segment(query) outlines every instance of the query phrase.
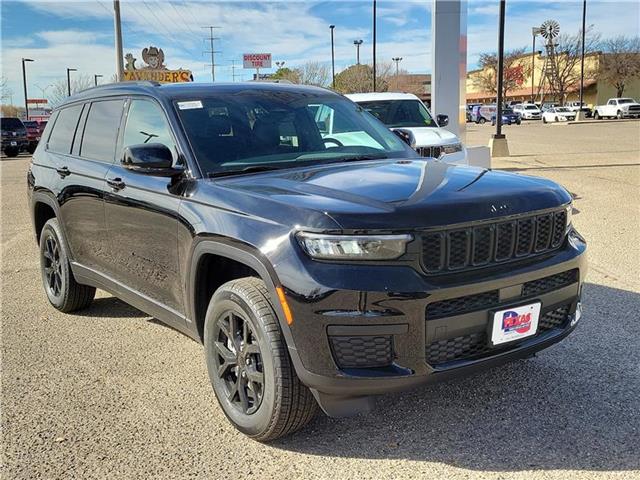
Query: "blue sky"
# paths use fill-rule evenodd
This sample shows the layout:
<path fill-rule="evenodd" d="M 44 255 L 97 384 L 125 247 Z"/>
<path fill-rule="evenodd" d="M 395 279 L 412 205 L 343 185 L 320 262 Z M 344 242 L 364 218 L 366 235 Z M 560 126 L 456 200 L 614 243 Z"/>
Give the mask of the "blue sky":
<path fill-rule="evenodd" d="M 281 2 L 146 0 L 121 0 L 124 52 L 132 52 L 141 65 L 140 49 L 153 44 L 163 49 L 169 68 L 190 68 L 196 81 L 208 81 L 210 77 L 209 58 L 202 52 L 208 49 L 206 24 L 221 26 L 215 48 L 222 51 L 217 56 L 217 81 L 231 81 L 231 63 L 241 64 L 242 52 L 272 52 L 274 61 L 285 61 L 287 66 L 294 67 L 307 61 L 330 62 L 329 24 L 335 24 L 336 65 L 338 71 L 355 62 L 354 39 L 363 39 L 361 62 L 371 62 L 371 1 Z M 106 81 L 114 72 L 112 1 L 1 1 L 2 37 L 2 72 L 14 94 L 14 103 L 22 103 L 20 57 L 28 57 L 37 60 L 28 65 L 30 96 L 39 96 L 48 85 L 65 77 L 65 67 L 77 68 L 80 75 L 103 74 Z M 403 57 L 401 67 L 413 73 L 429 73 L 431 59 L 430 46 L 431 0 L 417 1 L 408 0 L 392 1 L 378 0 L 378 61 L 388 61 L 395 56 Z M 551 2 L 507 0 L 506 49 L 531 45 L 531 27 L 551 18 L 558 20 L 562 31 L 576 33 L 580 27 L 582 1 L 567 0 Z M 588 23 L 605 37 L 623 34 L 639 35 L 640 27 L 640 2 L 633 0 L 588 0 Z M 496 50 L 498 0 L 470 0 L 468 4 L 468 68 L 475 68 L 479 53 Z M 253 72 L 239 69 L 235 71 L 248 79 Z"/>

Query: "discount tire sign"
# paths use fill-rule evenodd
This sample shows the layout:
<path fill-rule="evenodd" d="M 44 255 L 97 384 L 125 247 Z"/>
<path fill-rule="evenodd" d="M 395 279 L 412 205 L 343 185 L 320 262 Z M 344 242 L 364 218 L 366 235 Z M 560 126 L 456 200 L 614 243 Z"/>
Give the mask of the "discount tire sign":
<path fill-rule="evenodd" d="M 243 68 L 254 69 L 271 68 L 271 62 L 272 58 L 270 53 L 244 53 L 243 56 Z"/>

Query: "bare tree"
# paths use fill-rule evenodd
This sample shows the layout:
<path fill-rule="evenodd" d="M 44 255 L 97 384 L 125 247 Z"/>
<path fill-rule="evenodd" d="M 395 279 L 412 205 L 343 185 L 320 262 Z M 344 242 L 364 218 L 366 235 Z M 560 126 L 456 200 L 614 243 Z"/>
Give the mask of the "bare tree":
<path fill-rule="evenodd" d="M 600 79 L 613 86 L 617 92 L 617 97 L 621 97 L 628 83 L 632 80 L 640 76 L 640 36 L 630 37 L 622 35 L 612 38 L 606 39 L 601 43 L 600 48 L 603 52 L 598 74 Z"/>
<path fill-rule="evenodd" d="M 296 84 L 300 83 L 300 78 L 298 72 L 287 67 L 281 67 L 275 72 L 271 78 L 274 79 L 285 80 Z"/>
<path fill-rule="evenodd" d="M 555 55 L 551 58 L 547 58 L 549 71 L 551 72 L 548 78 L 551 89 L 559 102 L 563 104 L 569 91 L 574 90 L 579 87 L 580 77 L 581 47 L 581 31 L 576 34 L 561 34 L 556 39 Z M 585 55 L 595 52 L 600 41 L 599 34 L 593 33 L 587 30 L 585 38 Z M 585 77 L 593 77 L 596 72 L 591 69 L 589 65 L 585 63 Z"/>
<path fill-rule="evenodd" d="M 297 83 L 308 85 L 313 85 L 323 87 L 330 85 L 331 75 L 331 70 L 328 65 L 318 62 L 308 62 L 294 70 L 293 78 L 297 78 Z"/>
<path fill-rule="evenodd" d="M 523 85 L 525 80 L 531 73 L 531 69 L 530 62 L 522 60 L 527 53 L 527 48 L 520 48 L 505 52 L 503 64 L 503 98 L 507 98 L 507 93 Z M 497 83 L 498 57 L 496 53 L 482 53 L 479 59 L 480 72 L 473 76 L 473 82 L 475 86 L 483 91 L 492 93 L 497 95 Z"/>
<path fill-rule="evenodd" d="M 7 100 L 11 100 L 13 96 L 13 92 L 11 88 L 9 87 L 8 86 L 8 80 L 5 76 L 1 76 L 0 79 L 1 101 L 3 102 Z"/>
<path fill-rule="evenodd" d="M 48 95 L 48 99 L 51 105 L 55 107 L 67 98 L 68 94 L 68 90 L 66 78 L 64 79 L 60 79 L 54 82 L 53 85 L 52 93 Z M 94 78 L 89 75 L 79 75 L 71 79 L 71 94 L 77 93 L 92 87 L 94 86 Z"/>

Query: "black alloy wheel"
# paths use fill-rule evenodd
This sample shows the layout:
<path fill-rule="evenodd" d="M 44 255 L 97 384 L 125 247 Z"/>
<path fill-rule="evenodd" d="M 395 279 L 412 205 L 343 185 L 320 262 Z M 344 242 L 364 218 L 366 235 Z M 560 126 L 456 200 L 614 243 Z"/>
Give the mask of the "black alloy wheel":
<path fill-rule="evenodd" d="M 45 280 L 45 286 L 48 295 L 59 299 L 63 291 L 64 283 L 60 253 L 60 249 L 57 238 L 47 231 L 44 238 L 43 261 L 43 269 Z"/>
<path fill-rule="evenodd" d="M 242 413 L 250 415 L 256 412 L 260 405 L 264 394 L 264 371 L 261 351 L 250 322 L 238 312 L 229 311 L 218 318 L 215 326 L 214 341 L 215 352 L 214 361 L 218 377 L 221 381 L 229 402 Z"/>

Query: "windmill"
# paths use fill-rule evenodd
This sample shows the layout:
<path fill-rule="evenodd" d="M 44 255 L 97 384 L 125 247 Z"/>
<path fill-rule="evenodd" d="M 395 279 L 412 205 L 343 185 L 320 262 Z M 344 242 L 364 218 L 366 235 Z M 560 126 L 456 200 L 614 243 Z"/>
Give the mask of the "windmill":
<path fill-rule="evenodd" d="M 542 102 L 544 95 L 544 85 L 546 82 L 553 92 L 556 81 L 558 75 L 555 49 L 557 46 L 554 39 L 560 34 L 560 27 L 558 22 L 554 20 L 546 20 L 537 31 L 546 40 L 545 44 L 546 54 L 544 63 L 542 69 L 542 73 L 536 97 L 540 96 Z"/>

